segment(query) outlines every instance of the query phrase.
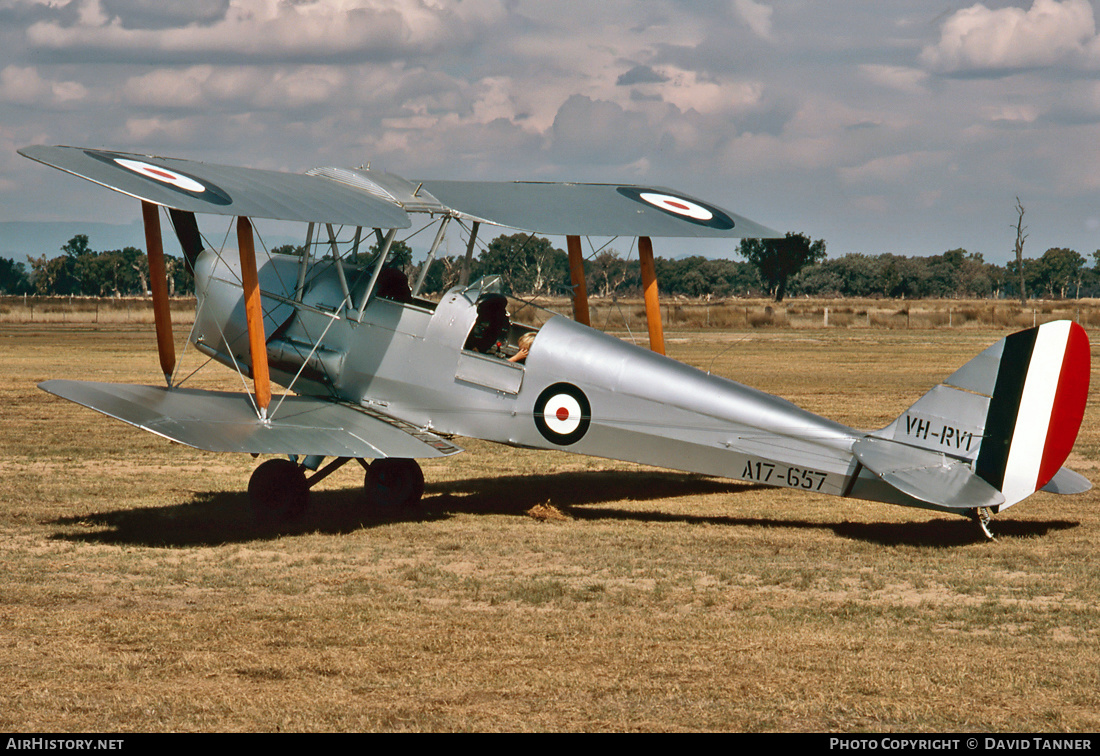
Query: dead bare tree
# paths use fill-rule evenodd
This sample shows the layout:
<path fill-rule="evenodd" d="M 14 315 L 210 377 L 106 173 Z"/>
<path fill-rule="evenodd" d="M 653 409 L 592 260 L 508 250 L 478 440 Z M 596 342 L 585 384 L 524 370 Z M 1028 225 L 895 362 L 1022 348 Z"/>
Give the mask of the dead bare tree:
<path fill-rule="evenodd" d="M 1020 299 L 1021 305 L 1026 306 L 1026 299 L 1027 299 L 1023 266 L 1023 252 L 1024 242 L 1027 238 L 1026 227 L 1021 223 L 1024 216 L 1025 210 L 1018 196 L 1016 198 L 1016 209 L 1018 216 L 1016 227 L 1015 255 L 1018 277 Z"/>

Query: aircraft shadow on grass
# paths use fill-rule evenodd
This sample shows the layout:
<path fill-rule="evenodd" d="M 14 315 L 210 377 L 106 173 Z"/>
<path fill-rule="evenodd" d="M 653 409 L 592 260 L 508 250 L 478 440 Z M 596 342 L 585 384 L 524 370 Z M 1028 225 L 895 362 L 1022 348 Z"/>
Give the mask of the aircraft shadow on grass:
<path fill-rule="evenodd" d="M 306 533 L 342 534 L 399 522 L 428 522 L 460 514 L 520 516 L 538 504 L 551 504 L 575 520 L 613 520 L 647 522 L 676 522 L 725 526 L 830 530 L 840 537 L 888 546 L 956 547 L 986 541 L 965 518 L 939 518 L 925 522 L 813 522 L 776 513 L 774 517 L 744 517 L 682 513 L 611 506 L 615 502 L 643 502 L 702 495 L 734 496 L 767 487 L 677 472 L 625 473 L 618 471 L 572 471 L 558 473 L 478 478 L 429 484 L 418 506 L 388 509 L 370 505 L 361 489 L 314 491 L 312 507 L 300 517 L 277 521 L 258 520 L 250 507 L 246 492 L 194 492 L 192 501 L 168 506 L 118 510 L 54 519 L 51 524 L 66 528 L 81 526 L 81 532 L 58 532 L 53 538 L 61 540 L 159 547 L 210 546 L 267 539 Z M 1032 537 L 1079 526 L 1076 522 L 1061 520 L 1031 521 L 999 520 L 998 531 L 1003 538 Z"/>

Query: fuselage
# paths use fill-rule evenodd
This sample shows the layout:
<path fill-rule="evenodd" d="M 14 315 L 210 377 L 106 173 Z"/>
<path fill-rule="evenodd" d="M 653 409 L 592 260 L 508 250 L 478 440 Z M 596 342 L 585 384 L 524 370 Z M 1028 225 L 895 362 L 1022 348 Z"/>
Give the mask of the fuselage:
<path fill-rule="evenodd" d="M 512 323 L 501 335 L 498 347 L 486 354 L 466 348 L 487 289 L 482 282 L 449 290 L 437 304 L 417 298 L 399 302 L 373 295 L 360 315 L 356 308 L 370 272 L 343 262 L 348 298 L 332 261 L 315 265 L 299 295 L 296 285 L 298 258 L 273 254 L 259 269 L 272 378 L 299 393 L 327 396 L 395 417 L 435 433 L 465 436 L 521 447 L 555 449 L 764 484 L 920 506 L 930 506 L 898 492 L 861 469 L 851 450 L 854 442 L 866 434 L 804 410 L 783 399 L 691 367 L 562 317 L 553 317 L 539 329 L 524 364 L 505 359 L 528 326 Z M 234 264 L 206 251 L 195 266 L 199 308 L 192 340 L 201 351 L 228 365 L 248 366 L 248 340 L 239 276 Z"/>

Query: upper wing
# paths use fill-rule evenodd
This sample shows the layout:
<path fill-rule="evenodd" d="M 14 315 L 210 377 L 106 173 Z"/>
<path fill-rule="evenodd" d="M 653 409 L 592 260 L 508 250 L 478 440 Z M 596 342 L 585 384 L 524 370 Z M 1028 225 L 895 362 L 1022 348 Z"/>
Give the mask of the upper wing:
<path fill-rule="evenodd" d="M 477 220 L 543 234 L 593 236 L 704 237 L 760 238 L 782 236 L 773 230 L 711 204 L 668 188 L 629 185 L 516 182 L 425 181 L 424 188 L 448 207 Z"/>
<path fill-rule="evenodd" d="M 32 146 L 18 151 L 26 157 L 89 180 L 114 190 L 155 204 L 190 212 L 308 222 L 320 222 L 388 228 L 408 228 L 412 224 L 405 210 L 393 200 L 370 194 L 352 186 L 318 176 L 217 165 L 185 160 L 61 146 Z"/>
<path fill-rule="evenodd" d="M 209 451 L 263 454 L 291 454 L 372 459 L 389 457 L 424 458 L 448 456 L 463 451 L 448 441 L 396 419 L 318 398 L 303 396 L 287 396 L 273 419 L 265 423 L 259 420 L 247 395 L 242 393 L 62 380 L 52 380 L 38 384 L 43 390 L 180 443 Z"/>
<path fill-rule="evenodd" d="M 428 180 L 413 182 L 398 176 L 377 170 L 322 167 L 309 172 L 394 200 L 411 212 L 451 213 L 468 219 L 535 233 L 555 235 L 605 236 L 765 238 L 783 236 L 778 232 L 710 203 L 669 188 L 638 185 L 518 181 L 506 182 Z"/>
<path fill-rule="evenodd" d="M 754 238 L 782 236 L 775 231 L 715 205 L 668 188 L 621 184 L 530 182 L 409 181 L 396 175 L 368 169 L 318 168 L 299 174 L 218 165 L 180 159 L 62 146 L 34 146 L 18 150 L 24 156 L 142 200 L 188 212 L 390 228 L 409 228 L 409 212 L 449 214 L 481 222 L 549 235 Z"/>

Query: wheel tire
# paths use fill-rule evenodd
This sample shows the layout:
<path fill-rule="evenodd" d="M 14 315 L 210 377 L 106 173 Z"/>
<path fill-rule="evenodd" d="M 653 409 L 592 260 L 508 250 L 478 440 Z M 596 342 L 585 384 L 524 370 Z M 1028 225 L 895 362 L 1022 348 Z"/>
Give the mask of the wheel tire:
<path fill-rule="evenodd" d="M 304 471 L 297 464 L 286 459 L 273 459 L 263 462 L 253 473 L 248 484 L 248 495 L 254 512 L 260 521 L 274 521 L 290 519 L 299 516 L 307 509 L 309 501 L 309 490 Z"/>
<path fill-rule="evenodd" d="M 403 507 L 415 505 L 422 497 L 424 490 L 424 475 L 419 465 L 414 459 L 400 458 L 375 459 L 370 465 L 365 476 L 365 488 L 368 498 L 372 503 L 384 507 Z"/>

